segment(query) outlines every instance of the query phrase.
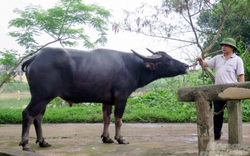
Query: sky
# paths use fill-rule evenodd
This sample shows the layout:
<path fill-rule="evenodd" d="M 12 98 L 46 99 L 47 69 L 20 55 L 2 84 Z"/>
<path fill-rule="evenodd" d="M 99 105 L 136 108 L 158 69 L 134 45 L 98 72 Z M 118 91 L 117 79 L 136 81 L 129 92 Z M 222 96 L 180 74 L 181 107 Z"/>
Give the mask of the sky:
<path fill-rule="evenodd" d="M 134 33 L 127 32 L 121 31 L 116 34 L 110 30 L 107 35 L 108 43 L 103 47 L 99 47 L 102 48 L 113 49 L 128 52 L 132 49 L 142 54 L 149 55 L 149 53 L 145 50 L 148 48 L 154 51 L 164 51 L 168 52 L 169 50 L 169 55 L 180 60 L 184 60 L 183 56 L 182 56 L 180 51 L 171 50 L 177 48 L 172 45 L 176 44 L 172 41 L 168 41 L 164 40 L 160 41 L 156 39 Z M 8 28 L 8 22 L 12 19 L 16 18 L 18 16 L 12 10 L 16 8 L 22 9 L 26 6 L 31 5 L 29 4 L 36 5 L 42 5 L 43 9 L 47 9 L 54 6 L 58 0 L 7 0 L 9 1 L 2 2 L 0 8 L 0 15 L 1 19 L 0 24 L 0 50 L 9 49 L 15 49 L 19 51 L 25 50 L 18 45 L 14 38 L 7 35 L 10 30 Z M 119 20 L 123 18 L 123 9 L 129 10 L 133 10 L 137 7 L 142 3 L 157 4 L 157 3 L 161 4 L 162 0 L 129 0 L 83 0 L 84 3 L 98 4 L 106 9 L 110 10 L 113 17 L 111 18 Z M 57 46 L 56 44 L 52 46 Z M 79 46 L 75 48 L 80 48 Z"/>

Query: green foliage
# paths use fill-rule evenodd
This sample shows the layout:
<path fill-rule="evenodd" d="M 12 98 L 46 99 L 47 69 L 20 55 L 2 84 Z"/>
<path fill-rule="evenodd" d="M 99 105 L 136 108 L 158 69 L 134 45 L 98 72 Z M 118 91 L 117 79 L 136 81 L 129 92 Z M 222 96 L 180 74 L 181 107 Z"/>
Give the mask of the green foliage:
<path fill-rule="evenodd" d="M 250 120 L 250 100 L 243 100 L 242 103 L 242 108 L 243 120 L 242 118 L 243 122 L 249 122 Z"/>
<path fill-rule="evenodd" d="M 0 64 L 4 66 L 5 68 L 5 70 L 9 70 L 11 68 L 15 66 L 15 62 L 17 61 L 18 57 L 17 51 L 13 50 L 7 50 L 3 51 L 0 51 Z"/>
<path fill-rule="evenodd" d="M 107 42 L 106 34 L 107 28 L 108 19 L 110 16 L 110 12 L 99 6 L 95 5 L 86 5 L 80 0 L 61 0 L 55 7 L 45 10 L 40 7 L 42 6 L 27 6 L 24 10 L 16 9 L 13 11 L 21 17 L 19 17 L 10 21 L 8 26 L 16 28 L 16 30 L 9 33 L 10 36 L 17 38 L 17 43 L 23 46 L 27 49 L 36 49 L 39 47 L 37 39 L 40 35 L 46 34 L 53 38 L 51 42 L 59 42 L 63 46 L 75 46 L 78 44 L 77 40 L 82 40 L 85 47 L 92 48 L 98 44 L 103 44 Z M 93 36 L 96 36 L 96 40 L 92 41 Z M 89 35 L 88 32 L 92 32 Z"/>
<path fill-rule="evenodd" d="M 18 56 L 17 51 L 13 50 L 3 50 L 5 51 L 0 51 L 0 64 L 1 64 L 3 68 L 2 70 L 8 71 L 15 66 L 16 63 L 14 62 L 16 62 L 18 58 L 17 58 Z"/>
<path fill-rule="evenodd" d="M 158 89 L 153 92 L 150 92 L 138 97 L 137 96 L 129 98 L 128 102 L 123 120 L 127 122 L 196 122 L 195 105 L 192 103 L 182 103 L 177 101 L 177 97 L 176 90 L 164 90 Z"/>
<path fill-rule="evenodd" d="M 202 11 L 198 18 L 197 23 L 202 31 L 201 37 L 203 40 L 204 46 L 205 48 L 209 46 L 214 38 L 215 34 L 215 33 L 223 22 L 223 19 L 226 18 L 225 23 L 216 43 L 210 51 L 211 52 L 215 51 L 219 49 L 220 49 L 220 44 L 219 44 L 223 38 L 228 37 L 233 37 L 234 39 L 243 41 L 245 44 L 250 42 L 249 41 L 250 37 L 249 33 L 246 33 L 246 30 L 250 30 L 250 23 L 249 19 L 250 11 L 249 13 L 250 1 L 248 0 L 244 0 L 240 1 L 234 0 L 233 1 L 229 0 L 222 0 L 217 3 L 214 3 L 212 11 L 211 9 L 207 9 Z"/>
<path fill-rule="evenodd" d="M 75 106 L 70 108 L 68 107 L 52 108 L 48 108 L 44 117 L 44 122 L 49 123 L 59 123 L 57 122 L 64 123 L 70 122 L 73 123 L 79 123 L 77 122 L 86 123 L 91 123 L 102 122 L 102 111 L 101 106 L 100 104 L 90 105 L 92 106 L 87 106 L 83 104 L 79 104 L 81 105 L 75 105 Z"/>
<path fill-rule="evenodd" d="M 58 97 L 54 99 L 48 104 L 47 108 L 48 107 L 58 107 L 67 106 L 66 100 L 65 102 L 63 99 L 62 99 Z"/>
<path fill-rule="evenodd" d="M 193 1 L 191 2 L 184 0 L 164 0 L 163 2 L 164 6 L 166 6 L 171 7 L 169 8 L 176 12 L 182 14 L 189 9 L 190 10 L 196 10 L 196 12 L 202 8 L 200 7 L 204 7 L 210 4 L 210 1 L 198 0 Z"/>
<path fill-rule="evenodd" d="M 13 50 L 3 50 L 5 51 L 0 51 L 0 63 L 1 67 L 0 76 L 0 81 L 4 80 L 7 76 L 10 71 L 11 68 L 15 67 L 17 59 L 18 59 L 18 56 L 17 51 Z"/>
<path fill-rule="evenodd" d="M 248 50 L 247 52 L 246 46 L 243 41 L 239 41 L 241 42 L 238 42 L 237 46 L 238 50 L 238 54 L 242 59 L 244 63 L 245 76 L 245 80 L 248 81 L 250 81 L 250 53 Z"/>
<path fill-rule="evenodd" d="M 15 124 L 19 123 L 20 124 L 22 120 L 21 113 L 21 109 L 4 108 L 3 107 L 3 110 L 1 107 L 0 112 L 0 124 L 9 124 L 7 123 Z"/>

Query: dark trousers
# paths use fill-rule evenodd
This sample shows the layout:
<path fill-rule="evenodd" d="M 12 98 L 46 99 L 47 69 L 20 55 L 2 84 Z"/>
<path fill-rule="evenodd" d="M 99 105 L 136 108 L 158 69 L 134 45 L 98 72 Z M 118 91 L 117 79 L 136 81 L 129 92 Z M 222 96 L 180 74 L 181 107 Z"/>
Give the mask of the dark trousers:
<path fill-rule="evenodd" d="M 220 138 L 221 134 L 221 131 L 223 123 L 223 119 L 224 111 L 223 111 L 219 114 L 215 114 L 213 120 L 214 118 L 214 135 L 215 139 L 216 139 Z M 215 101 L 213 102 L 214 104 L 214 112 L 217 113 L 221 111 L 227 102 L 228 101 Z"/>

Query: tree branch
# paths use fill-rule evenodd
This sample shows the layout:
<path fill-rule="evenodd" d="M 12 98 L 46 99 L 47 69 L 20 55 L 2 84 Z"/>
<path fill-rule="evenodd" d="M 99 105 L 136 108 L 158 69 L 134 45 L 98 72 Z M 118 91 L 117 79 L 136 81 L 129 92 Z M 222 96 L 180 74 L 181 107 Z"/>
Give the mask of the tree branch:
<path fill-rule="evenodd" d="M 161 36 L 148 34 L 143 32 L 139 32 L 134 30 L 128 30 L 131 32 L 143 34 L 143 35 L 152 37 L 156 38 L 160 38 L 165 39 L 172 40 L 176 41 L 189 43 L 196 44 L 196 42 L 190 41 L 179 39 L 168 37 Z"/>
<path fill-rule="evenodd" d="M 204 59 L 208 57 L 218 53 L 222 51 L 220 50 L 216 50 L 216 51 L 209 53 L 208 54 L 204 56 Z"/>
<path fill-rule="evenodd" d="M 223 28 L 225 24 L 227 17 L 227 15 L 223 16 L 222 24 L 221 25 L 217 32 L 210 45 L 205 49 L 204 48 L 202 56 L 204 59 L 205 54 L 209 51 L 211 50 L 215 43 L 219 35 L 220 35 Z"/>
<path fill-rule="evenodd" d="M 203 49 L 199 42 L 197 33 L 196 32 L 195 27 L 194 27 L 190 12 L 189 5 L 188 4 L 188 0 L 185 0 L 187 7 L 189 21 L 189 25 L 190 24 L 194 34 L 196 41 L 196 43 L 200 50 L 203 51 Z"/>
<path fill-rule="evenodd" d="M 5 83 L 8 83 L 11 79 L 12 74 L 19 65 L 27 58 L 35 54 L 45 47 L 58 41 L 59 40 L 54 40 L 56 41 L 52 41 L 42 46 L 35 51 L 30 53 L 27 55 L 21 58 L 16 65 L 12 68 L 4 79 L 5 80 L 1 81 L 0 85 L 0 89 Z"/>
<path fill-rule="evenodd" d="M 59 39 L 62 33 L 63 29 L 63 28 L 65 24 L 66 18 L 66 14 L 67 16 L 71 3 L 72 5 L 72 0 L 68 5 L 66 11 L 64 13 L 62 20 L 62 24 L 60 29 L 58 30 L 60 30 L 58 36 Z"/>

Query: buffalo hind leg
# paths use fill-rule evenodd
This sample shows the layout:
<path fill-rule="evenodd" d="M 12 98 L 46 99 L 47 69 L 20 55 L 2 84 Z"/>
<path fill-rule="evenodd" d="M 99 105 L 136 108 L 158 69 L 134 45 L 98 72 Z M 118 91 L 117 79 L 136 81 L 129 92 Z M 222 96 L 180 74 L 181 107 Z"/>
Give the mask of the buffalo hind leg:
<path fill-rule="evenodd" d="M 24 151 L 36 152 L 31 148 L 29 147 L 28 143 L 30 127 L 33 122 L 34 121 L 38 126 L 38 123 L 37 118 L 35 122 L 35 118 L 39 116 L 40 112 L 42 112 L 45 108 L 49 100 L 45 100 L 41 101 L 37 100 L 34 100 L 34 98 L 32 98 L 30 103 L 29 104 L 24 110 L 22 114 L 22 133 L 21 140 L 19 144 L 19 146 L 22 146 Z"/>
<path fill-rule="evenodd" d="M 46 108 L 44 108 L 44 109 L 34 120 L 34 125 L 37 137 L 36 143 L 39 143 L 39 146 L 42 147 L 50 147 L 51 145 L 45 141 L 44 136 L 43 138 L 42 126 L 43 116 L 46 110 Z"/>
<path fill-rule="evenodd" d="M 110 117 L 112 113 L 112 105 L 103 104 L 102 106 L 103 118 L 104 127 L 103 130 L 103 134 L 101 136 L 103 143 L 114 143 L 114 141 L 110 138 L 109 133 Z"/>
<path fill-rule="evenodd" d="M 116 139 L 118 143 L 121 144 L 129 144 L 129 143 L 121 134 L 122 118 L 125 108 L 126 104 L 126 102 L 124 103 L 120 103 L 115 105 L 115 114 L 114 112 L 115 116 L 115 141 Z"/>
<path fill-rule="evenodd" d="M 19 146 L 22 146 L 24 151 L 35 152 L 35 151 L 28 146 L 28 142 L 30 127 L 33 121 L 33 118 L 27 115 L 28 114 L 27 112 L 27 108 L 23 111 L 22 116 L 23 116 L 22 119 L 23 117 L 22 122 L 22 134 L 21 143 L 20 141 Z"/>

